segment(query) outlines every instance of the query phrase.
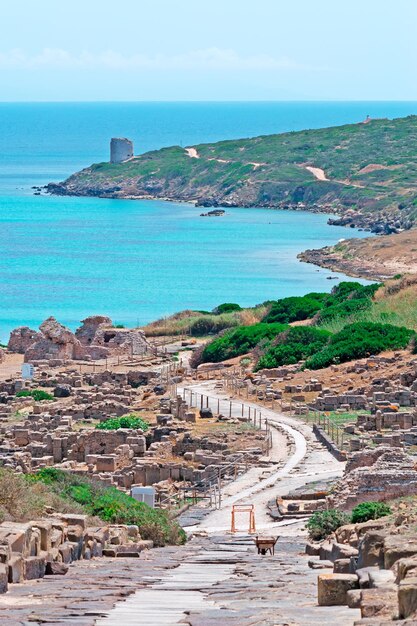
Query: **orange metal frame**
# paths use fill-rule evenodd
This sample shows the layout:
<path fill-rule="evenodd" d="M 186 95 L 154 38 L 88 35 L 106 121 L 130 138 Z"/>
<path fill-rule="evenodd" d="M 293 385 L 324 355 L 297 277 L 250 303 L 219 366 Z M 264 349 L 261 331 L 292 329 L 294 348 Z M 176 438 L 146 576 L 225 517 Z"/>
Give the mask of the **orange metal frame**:
<path fill-rule="evenodd" d="M 256 532 L 255 519 L 255 506 L 252 504 L 243 504 L 241 505 L 233 505 L 231 513 L 231 533 L 237 532 L 236 525 L 236 513 L 249 513 L 249 527 L 248 531 L 250 535 Z"/>

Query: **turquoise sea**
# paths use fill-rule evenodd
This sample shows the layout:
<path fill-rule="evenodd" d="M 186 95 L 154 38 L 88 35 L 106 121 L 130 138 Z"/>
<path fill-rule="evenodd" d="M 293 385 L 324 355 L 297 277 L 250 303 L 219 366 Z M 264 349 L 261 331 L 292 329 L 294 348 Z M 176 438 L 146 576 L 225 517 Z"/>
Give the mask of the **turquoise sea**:
<path fill-rule="evenodd" d="M 187 146 L 202 142 L 318 127 L 361 121 L 368 114 L 374 117 L 396 117 L 417 113 L 417 103 L 316 103 L 158 103 L 0 104 L 0 341 L 5 341 L 10 330 L 19 325 L 37 326 L 46 316 L 53 315 L 73 329 L 84 316 L 97 313 L 110 315 L 117 323 L 140 324 L 185 308 L 210 309 L 223 301 L 236 301 L 243 305 L 253 305 L 267 299 L 300 294 L 315 290 L 330 290 L 336 281 L 326 279 L 331 273 L 297 261 L 296 256 L 302 249 L 328 245 L 353 234 L 351 230 L 328 226 L 326 215 L 255 209 L 229 209 L 223 218 L 201 218 L 199 209 L 189 205 L 161 202 L 34 196 L 31 186 L 60 180 L 93 162 L 108 160 L 108 145 L 111 136 L 126 136 L 134 140 L 136 153 L 173 144 Z"/>

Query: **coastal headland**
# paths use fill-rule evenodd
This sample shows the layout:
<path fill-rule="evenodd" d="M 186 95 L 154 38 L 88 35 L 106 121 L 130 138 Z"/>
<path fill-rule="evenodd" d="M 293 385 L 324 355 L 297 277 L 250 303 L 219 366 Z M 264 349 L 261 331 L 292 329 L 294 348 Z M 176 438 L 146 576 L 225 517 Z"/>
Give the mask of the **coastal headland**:
<path fill-rule="evenodd" d="M 415 152 L 417 137 L 417 116 L 409 116 L 405 118 L 367 120 L 363 123 L 211 143 L 187 147 L 173 146 L 135 156 L 121 163 L 97 163 L 74 174 L 63 182 L 48 184 L 48 191 L 55 194 L 121 198 L 153 198 L 193 202 L 200 206 L 263 207 L 333 213 L 338 216 L 331 223 L 371 230 L 376 233 L 390 234 L 411 228 L 416 220 L 417 187 L 415 174 L 417 166 Z"/>

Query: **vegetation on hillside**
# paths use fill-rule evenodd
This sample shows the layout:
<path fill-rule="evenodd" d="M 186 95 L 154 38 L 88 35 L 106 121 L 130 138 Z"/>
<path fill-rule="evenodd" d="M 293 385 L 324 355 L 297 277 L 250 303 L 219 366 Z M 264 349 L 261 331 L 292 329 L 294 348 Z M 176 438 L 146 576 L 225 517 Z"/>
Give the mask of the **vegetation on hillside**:
<path fill-rule="evenodd" d="M 272 345 L 269 346 L 257 362 L 256 369 L 265 368 L 272 368 L 296 363 L 320 352 L 327 344 L 331 335 L 328 331 L 322 330 L 307 326 L 301 326 L 297 327 L 292 327 L 278 335 Z"/>
<path fill-rule="evenodd" d="M 175 521 L 171 520 L 166 512 L 158 509 L 153 509 L 144 503 L 139 502 L 112 486 L 106 486 L 87 477 L 83 477 L 54 468 L 43 468 L 36 474 L 31 476 L 31 481 L 35 484 L 39 482 L 48 486 L 54 494 L 58 494 L 61 498 L 82 508 L 83 512 L 107 522 L 115 524 L 133 524 L 138 526 L 142 538 L 152 540 L 156 546 L 163 546 L 167 544 L 185 543 L 185 534 Z"/>
<path fill-rule="evenodd" d="M 180 312 L 168 317 L 160 319 L 147 325 L 143 329 L 148 337 L 181 335 L 186 334 L 191 336 L 198 337 L 216 334 L 227 329 L 243 325 L 250 325 L 260 322 L 265 315 L 268 309 L 267 303 L 257 306 L 243 309 L 239 305 L 226 303 L 216 307 L 212 312 L 187 310 Z"/>
<path fill-rule="evenodd" d="M 260 323 L 250 326 L 244 326 L 228 331 L 205 346 L 201 358 L 202 362 L 218 362 L 248 353 L 252 349 L 260 344 L 264 345 L 270 341 L 287 328 L 284 324 L 272 324 Z"/>
<path fill-rule="evenodd" d="M 383 502 L 370 501 L 372 502 L 364 502 L 359 504 L 352 510 L 351 521 L 353 524 L 366 522 L 366 521 L 378 519 L 386 516 L 392 513 L 390 506 Z"/>
<path fill-rule="evenodd" d="M 375 284 L 363 285 L 357 282 L 342 282 L 329 293 L 310 293 L 305 296 L 284 298 L 276 301 L 268 301 L 255 310 L 265 310 L 262 322 L 246 326 L 240 325 L 219 335 L 194 354 L 192 361 L 193 366 L 206 362 L 220 362 L 252 351 L 257 360 L 255 369 L 270 368 L 303 362 L 305 368 L 316 369 L 378 354 L 383 351 L 406 348 L 414 338 L 417 327 L 417 279 L 402 278 L 385 285 Z M 302 325 L 302 321 L 309 319 L 308 325 Z M 406 294 L 405 301 L 400 294 Z M 289 327 L 294 322 L 299 325 Z"/>
<path fill-rule="evenodd" d="M 316 370 L 332 365 L 376 355 L 386 350 L 404 349 L 408 346 L 415 332 L 406 328 L 385 324 L 377 324 L 369 322 L 358 322 L 346 326 L 339 332 L 330 336 L 326 345 L 319 351 L 308 358 L 305 363 L 305 368 Z"/>
<path fill-rule="evenodd" d="M 324 511 L 318 511 L 314 512 L 306 524 L 306 527 L 310 538 L 315 541 L 320 541 L 326 538 L 340 527 L 349 523 L 349 516 L 345 513 L 332 508 Z"/>
<path fill-rule="evenodd" d="M 144 420 L 140 417 L 134 414 L 130 414 L 125 416 L 107 419 L 103 421 L 96 425 L 96 429 L 103 430 L 131 429 L 139 429 L 145 432 L 149 429 L 149 423 Z"/>
<path fill-rule="evenodd" d="M 76 502 L 72 502 L 65 498 L 57 491 L 52 490 L 44 484 L 40 482 L 34 482 L 26 475 L 18 474 L 10 469 L 0 468 L 0 523 L 6 520 L 22 522 L 31 520 L 44 516 L 47 509 L 62 513 L 84 513 L 83 507 Z"/>
<path fill-rule="evenodd" d="M 320 205 L 326 210 L 333 208 L 341 213 L 353 208 L 365 216 L 391 217 L 404 227 L 409 227 L 417 218 L 417 160 L 415 148 L 417 141 L 417 117 L 410 116 L 396 120 L 376 119 L 364 124 L 354 124 L 214 143 L 195 146 L 199 158 L 190 158 L 185 149 L 175 146 L 146 153 L 122 164 L 99 163 L 83 170 L 59 185 L 49 187 L 52 192 L 87 195 L 138 196 L 161 197 L 180 200 L 198 200 L 205 203 L 241 206 L 288 206 L 304 203 L 307 207 Z M 326 180 L 319 180 L 306 168 L 312 166 L 324 170 Z"/>
<path fill-rule="evenodd" d="M 22 390 L 16 393 L 16 397 L 31 397 L 36 401 L 50 400 L 54 400 L 54 397 L 52 395 L 45 391 L 40 389 L 35 389 L 31 390 Z"/>

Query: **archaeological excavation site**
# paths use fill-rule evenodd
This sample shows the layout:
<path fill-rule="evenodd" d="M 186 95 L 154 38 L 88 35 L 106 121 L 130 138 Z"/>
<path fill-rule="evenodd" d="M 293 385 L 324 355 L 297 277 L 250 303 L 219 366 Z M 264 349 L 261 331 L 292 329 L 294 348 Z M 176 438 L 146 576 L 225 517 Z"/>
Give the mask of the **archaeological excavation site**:
<path fill-rule="evenodd" d="M 405 328 L 358 321 L 347 332 L 351 344 L 359 332 L 359 349 L 324 329 L 319 320 L 328 319 L 329 307 L 347 307 L 342 299 L 376 310 L 381 290 L 390 298 L 415 290 L 415 282 L 410 277 L 367 289 L 350 282 L 337 285 L 312 316 L 309 296 L 278 301 L 253 312 L 251 324 L 240 323 L 248 313 L 234 305 L 222 305 L 212 313 L 185 312 L 141 328 L 124 328 L 105 316 L 88 316 L 74 332 L 50 316 L 37 329 L 17 327 L 0 353 L 0 622 L 13 626 L 42 623 L 110 626 L 123 619 L 130 623 L 206 625 L 221 619 L 226 625 L 323 624 L 358 625 L 413 624 L 417 611 L 417 366 L 414 332 Z M 224 315 L 231 326 L 210 337 L 209 329 Z"/>

